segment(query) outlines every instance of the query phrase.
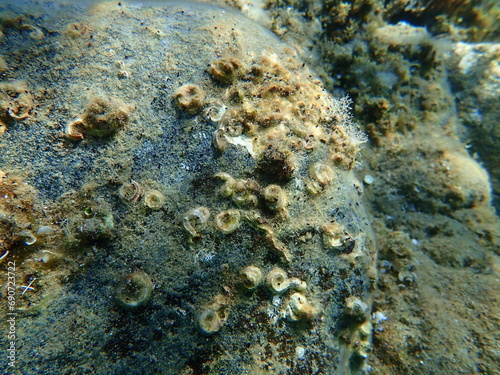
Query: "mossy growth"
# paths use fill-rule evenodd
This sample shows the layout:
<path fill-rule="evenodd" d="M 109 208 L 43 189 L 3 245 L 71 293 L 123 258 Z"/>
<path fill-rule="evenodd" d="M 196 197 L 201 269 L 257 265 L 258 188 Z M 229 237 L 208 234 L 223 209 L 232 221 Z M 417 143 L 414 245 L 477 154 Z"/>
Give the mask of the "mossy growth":
<path fill-rule="evenodd" d="M 293 155 L 302 152 L 313 152 L 316 148 L 323 149 L 325 144 L 331 149 L 331 160 L 347 169 L 352 169 L 360 144 L 367 140 L 365 136 L 351 120 L 350 114 L 350 101 L 346 98 L 336 99 L 326 92 L 319 81 L 313 79 L 309 71 L 293 57 L 293 51 L 289 51 L 291 56 L 281 62 L 275 55 L 265 55 L 243 62 L 235 58 L 227 58 L 214 61 L 210 66 L 209 73 L 215 80 L 227 84 L 222 96 L 215 100 L 222 100 L 224 109 L 217 118 L 218 127 L 214 134 L 214 147 L 221 152 L 227 150 L 229 144 L 245 144 L 257 162 L 257 171 L 266 182 L 285 183 L 292 179 L 297 168 L 296 161 Z"/>
<path fill-rule="evenodd" d="M 84 189 L 80 191 L 72 191 L 60 197 L 58 201 L 60 220 L 64 220 L 65 224 L 64 230 L 65 234 L 65 246 L 72 248 L 80 248 L 84 246 L 107 242 L 114 236 L 114 216 L 108 202 L 99 197 L 95 197 L 96 191 Z"/>
<path fill-rule="evenodd" d="M 320 163 L 315 163 L 310 167 L 309 172 L 309 176 L 316 181 L 323 187 L 329 185 L 332 181 L 334 176 L 332 168 L 328 164 Z"/>
<path fill-rule="evenodd" d="M 164 206 L 165 202 L 165 197 L 163 193 L 159 191 L 154 189 L 154 190 L 147 191 L 144 196 L 144 204 L 148 207 L 153 210 L 159 210 Z"/>
<path fill-rule="evenodd" d="M 45 220 L 44 215 L 36 203 L 37 192 L 33 187 L 26 183 L 20 178 L 16 176 L 12 176 L 0 170 L 0 195 L 2 198 L 0 205 L 0 256 L 14 252 L 17 256 L 21 255 L 21 250 L 26 245 L 30 246 L 36 242 L 36 238 L 33 234 L 35 227 L 41 222 Z"/>

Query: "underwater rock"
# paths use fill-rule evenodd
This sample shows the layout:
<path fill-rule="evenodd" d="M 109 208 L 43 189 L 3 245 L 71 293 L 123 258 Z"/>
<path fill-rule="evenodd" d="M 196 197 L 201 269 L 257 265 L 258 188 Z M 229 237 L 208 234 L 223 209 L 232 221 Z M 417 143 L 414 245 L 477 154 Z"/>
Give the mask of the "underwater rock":
<path fill-rule="evenodd" d="M 460 42 L 453 45 L 452 53 L 447 56 L 446 64 L 450 72 L 450 76 L 456 96 L 461 98 L 457 103 L 460 118 L 468 128 L 468 136 L 471 141 L 471 151 L 478 154 L 485 167 L 490 175 L 493 192 L 493 204 L 500 213 L 500 170 L 498 166 L 500 162 L 500 131 L 497 125 L 500 117 L 500 110 L 498 104 L 498 98 L 500 94 L 500 43 L 468 43 Z M 478 31 L 483 30 L 482 26 Z"/>
<path fill-rule="evenodd" d="M 128 307 L 137 307 L 146 303 L 150 299 L 154 286 L 148 274 L 142 271 L 131 273 L 124 276 L 117 287 L 117 297 L 122 304 Z"/>
<path fill-rule="evenodd" d="M 64 255 L 55 262 L 42 262 L 44 267 L 67 267 L 61 282 L 61 298 L 53 298 L 41 313 L 22 317 L 23 349 L 19 351 L 19 372 L 70 373 L 76 366 L 91 367 L 95 373 L 118 373 L 143 370 L 165 374 L 198 373 L 210 374 L 303 373 L 360 373 L 363 366 L 352 365 L 351 357 L 359 354 L 344 341 L 339 323 L 345 315 L 345 294 L 348 290 L 366 302 L 366 314 L 370 314 L 370 293 L 375 275 L 367 273 L 375 261 L 375 245 L 353 168 L 365 138 L 350 117 L 347 99 L 334 98 L 294 51 L 270 32 L 239 14 L 212 6 L 185 2 L 137 2 L 67 3 L 45 1 L 9 5 L 43 33 L 43 39 L 24 37 L 15 30 L 4 30 L 8 43 L 2 43 L 0 54 L 13 67 L 6 72 L 17 82 L 27 82 L 33 107 L 19 105 L 15 120 L 6 108 L 0 119 L 8 123 L 7 137 L 0 137 L 2 169 L 17 169 L 39 193 L 36 199 L 58 212 L 57 219 L 25 226 L 38 240 L 28 248 L 40 246 L 51 236 L 38 236 L 35 231 L 44 225 L 56 228 Z M 347 259 L 341 251 L 328 251 L 337 245 L 337 232 L 323 244 L 323 225 L 334 222 L 349 235 L 355 257 Z M 128 308 L 114 308 L 108 303 L 111 295 Z M 315 180 L 319 194 L 309 194 L 306 185 Z M 306 348 L 297 362 L 296 347 Z M 71 359 L 61 342 L 69 342 Z M 6 93 L 4 103 L 16 101 Z M 289 320 L 283 315 L 289 306 Z"/>
<path fill-rule="evenodd" d="M 248 266 L 241 270 L 242 282 L 243 286 L 248 290 L 253 290 L 258 287 L 262 280 L 262 272 L 259 267 L 253 266 Z"/>

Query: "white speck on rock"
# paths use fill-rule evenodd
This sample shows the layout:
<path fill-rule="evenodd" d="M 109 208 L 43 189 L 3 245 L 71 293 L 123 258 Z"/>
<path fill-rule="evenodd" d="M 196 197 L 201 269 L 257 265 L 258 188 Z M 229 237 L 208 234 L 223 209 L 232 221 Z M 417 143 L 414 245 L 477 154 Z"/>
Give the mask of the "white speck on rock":
<path fill-rule="evenodd" d="M 302 346 L 297 346 L 295 351 L 297 359 L 301 360 L 305 358 L 305 348 L 301 347 Z"/>
<path fill-rule="evenodd" d="M 364 179 L 364 183 L 368 185 L 370 185 L 374 183 L 374 177 L 372 175 L 368 174 L 366 175 L 365 175 Z"/>

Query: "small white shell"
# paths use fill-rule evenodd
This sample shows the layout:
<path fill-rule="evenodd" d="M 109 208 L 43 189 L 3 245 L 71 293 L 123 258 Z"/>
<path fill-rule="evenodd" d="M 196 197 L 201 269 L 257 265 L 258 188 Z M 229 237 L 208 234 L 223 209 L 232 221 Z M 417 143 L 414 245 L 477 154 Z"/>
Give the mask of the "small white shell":
<path fill-rule="evenodd" d="M 35 234 L 42 236 L 50 235 L 54 233 L 54 229 L 49 226 L 41 226 L 37 231 L 37 233 Z"/>

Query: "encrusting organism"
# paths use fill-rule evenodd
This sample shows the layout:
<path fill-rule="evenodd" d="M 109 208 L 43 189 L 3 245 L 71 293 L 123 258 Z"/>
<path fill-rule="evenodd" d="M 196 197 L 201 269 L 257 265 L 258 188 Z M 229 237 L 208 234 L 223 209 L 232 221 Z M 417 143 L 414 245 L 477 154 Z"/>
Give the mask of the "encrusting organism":
<path fill-rule="evenodd" d="M 257 267 L 252 265 L 246 267 L 241 270 L 242 282 L 243 287 L 248 290 L 253 290 L 257 288 L 260 284 L 263 278 L 262 271 Z"/>
<path fill-rule="evenodd" d="M 196 114 L 200 112 L 205 102 L 205 94 L 202 88 L 197 85 L 193 84 L 185 84 L 176 90 L 173 96 L 174 102 L 178 108 L 184 111 L 189 114 Z"/>

